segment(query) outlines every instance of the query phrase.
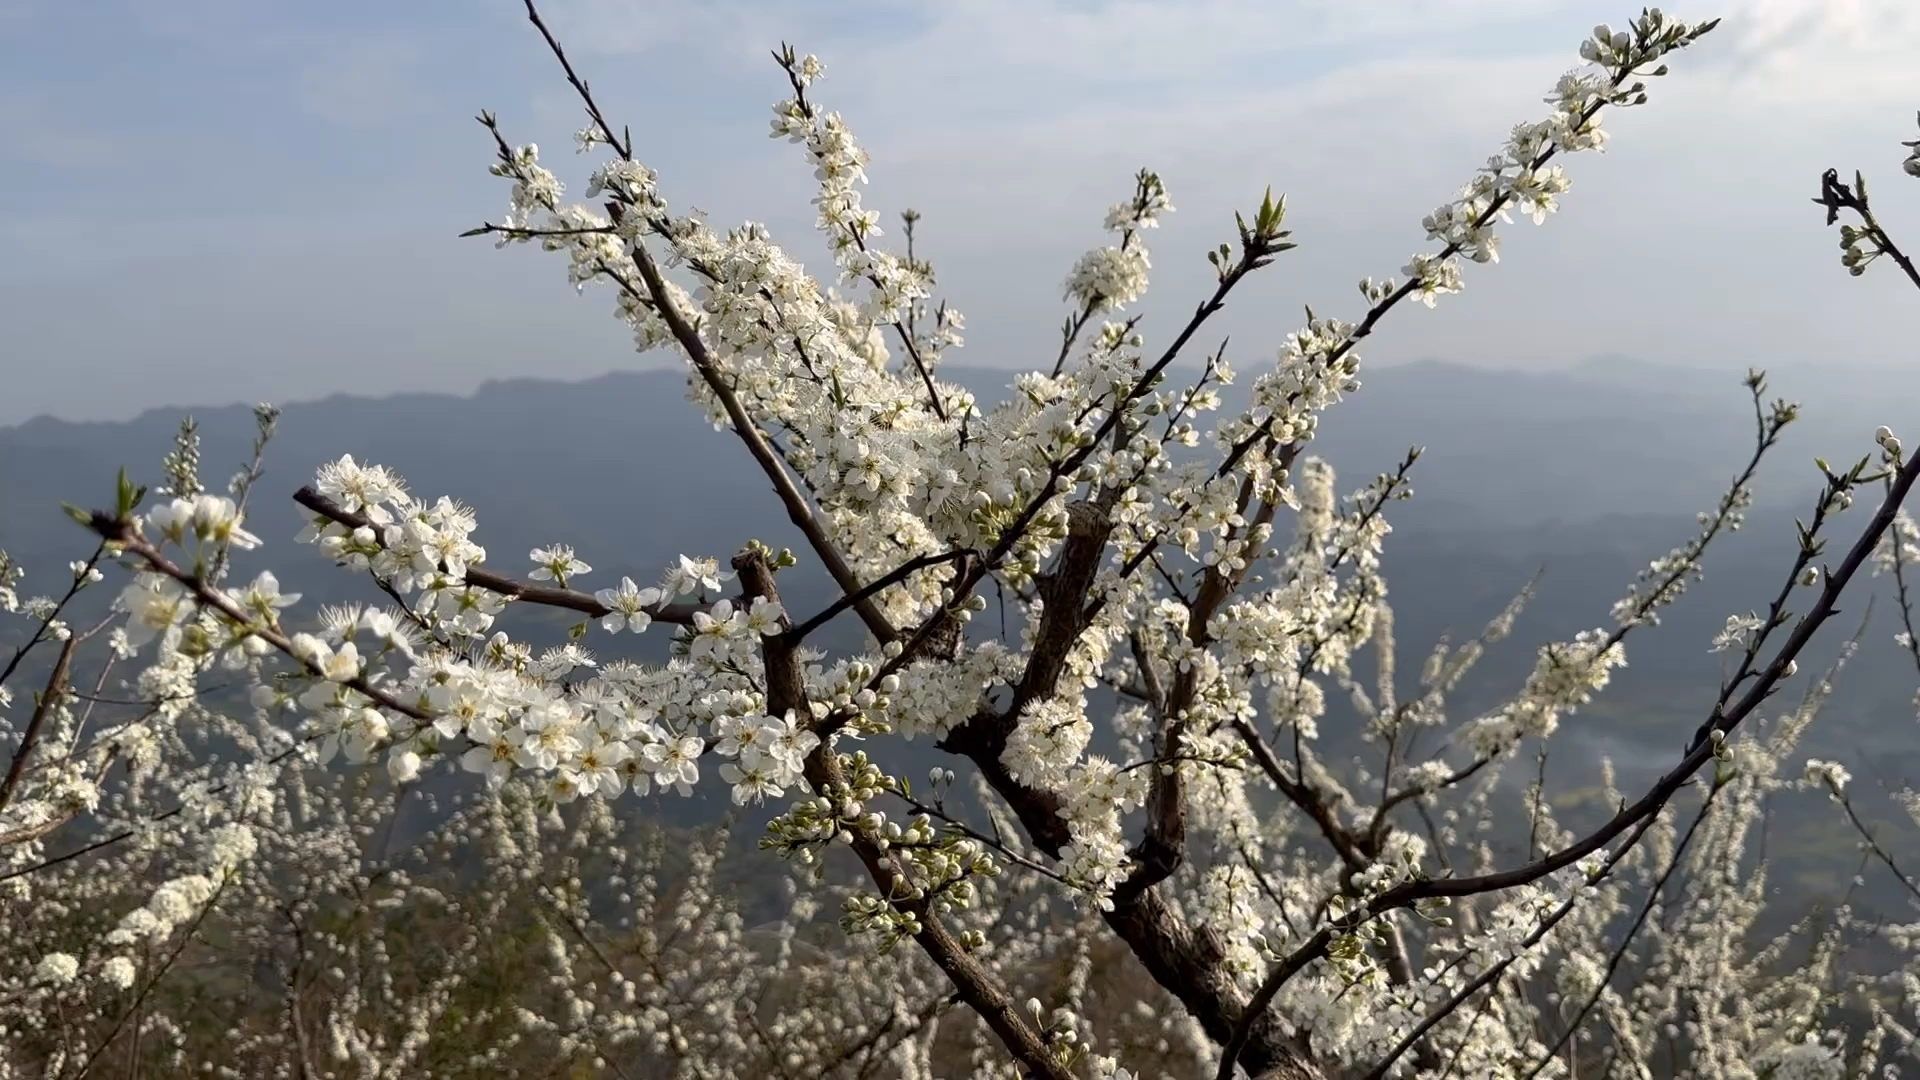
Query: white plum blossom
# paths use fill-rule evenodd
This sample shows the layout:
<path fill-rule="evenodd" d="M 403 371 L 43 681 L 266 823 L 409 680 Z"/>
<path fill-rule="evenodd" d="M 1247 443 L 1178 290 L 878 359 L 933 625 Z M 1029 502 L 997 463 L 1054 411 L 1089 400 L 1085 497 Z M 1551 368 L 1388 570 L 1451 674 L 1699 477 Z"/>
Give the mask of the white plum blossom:
<path fill-rule="evenodd" d="M 101 966 L 99 974 L 100 979 L 109 986 L 122 991 L 132 986 L 138 973 L 132 960 L 122 956 L 108 958 Z"/>
<path fill-rule="evenodd" d="M 564 545 L 557 545 L 547 548 L 536 548 L 530 552 L 529 557 L 535 565 L 530 575 L 531 579 L 557 581 L 563 585 L 571 577 L 581 575 L 590 571 L 591 567 L 577 557 L 571 547 Z"/>
<path fill-rule="evenodd" d="M 71 955 L 64 953 L 50 953 L 42 958 L 35 967 L 34 974 L 37 981 L 57 985 L 70 982 L 77 976 L 79 969 L 78 961 Z"/>
<path fill-rule="evenodd" d="M 1765 621 L 1749 612 L 1748 614 L 1729 616 L 1725 628 L 1714 636 L 1711 652 L 1719 652 L 1741 649 L 1745 647 L 1752 634 L 1765 626 Z"/>
<path fill-rule="evenodd" d="M 595 594 L 595 599 L 610 610 L 601 620 L 601 626 L 612 634 L 627 630 L 636 633 L 644 632 L 652 622 L 648 609 L 660 601 L 660 590 L 638 588 L 630 577 L 622 576 L 619 587 L 599 590 Z"/>
<path fill-rule="evenodd" d="M 1837 799 L 1843 795 L 1847 784 L 1851 778 L 1850 772 L 1838 763 L 1809 758 L 1804 767 L 1804 778 L 1807 783 L 1825 788 Z"/>

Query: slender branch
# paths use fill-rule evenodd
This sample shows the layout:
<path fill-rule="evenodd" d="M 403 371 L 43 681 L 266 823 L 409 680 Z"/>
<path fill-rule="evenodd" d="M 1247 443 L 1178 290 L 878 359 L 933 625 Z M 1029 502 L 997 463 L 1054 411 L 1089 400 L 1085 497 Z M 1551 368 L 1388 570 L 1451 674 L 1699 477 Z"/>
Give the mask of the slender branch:
<path fill-rule="evenodd" d="M 720 401 L 738 435 L 770 481 L 794 525 L 798 527 L 844 594 L 857 596 L 864 588 L 787 470 L 730 386 L 721 378 L 714 358 L 699 334 L 669 297 L 663 275 L 643 242 L 631 244 L 630 255 L 663 319 L 699 374 Z M 871 632 L 882 642 L 894 641 L 899 632 L 885 617 L 871 596 L 856 603 L 854 607 Z"/>
<path fill-rule="evenodd" d="M 915 811 L 936 819 L 968 838 L 988 846 L 1017 865 L 1066 887 L 1078 889 L 1062 875 L 1046 867 L 1015 850 L 1000 837 L 987 835 L 938 807 L 923 803 L 901 791 L 895 790 L 891 792 Z M 904 846 L 896 840 L 891 846 L 896 847 Z"/>
<path fill-rule="evenodd" d="M 87 584 L 93 570 L 105 553 L 104 544 L 95 549 L 61 598 L 39 623 L 34 632 L 25 643 L 17 647 L 4 668 L 0 668 L 0 685 L 4 685 L 19 667 L 27 654 L 47 639 L 48 632 L 66 606 Z M 0 564 L 0 569 L 4 569 L 4 564 Z"/>
<path fill-rule="evenodd" d="M 859 594 L 862 586 L 790 474 L 731 387 L 720 377 L 719 368 L 709 348 L 669 295 L 663 276 L 644 242 L 635 240 L 627 252 L 645 284 L 648 304 L 663 320 L 701 378 L 722 405 L 736 433 L 769 480 L 788 513 L 844 594 Z M 584 80 L 578 76 L 560 44 L 541 17 L 533 0 L 525 0 L 525 10 L 583 103 L 602 139 L 626 161 L 633 161 L 631 134 L 617 137 Z M 869 597 L 855 606 L 869 630 L 882 642 L 890 642 L 899 634 Z M 607 205 L 616 228 L 628 209 L 616 201 Z M 637 294 L 625 277 L 602 265 L 624 290 Z"/>
<path fill-rule="evenodd" d="M 630 136 L 624 139 L 616 137 L 594 99 L 586 82 L 577 75 L 559 42 L 545 24 L 532 0 L 526 0 L 525 9 L 529 20 L 538 31 L 561 66 L 568 80 L 582 100 L 602 139 L 626 160 L 632 160 L 632 145 Z"/>
<path fill-rule="evenodd" d="M 69 634 L 57 659 L 53 670 L 31 716 L 5 776 L 0 782 L 0 810 L 4 810 L 9 804 L 20 782 L 41 734 L 45 720 L 67 688 L 71 661 L 78 644 L 77 636 Z"/>
<path fill-rule="evenodd" d="M 78 1074 L 79 1080 L 84 1080 L 101 1054 L 110 1046 L 126 1023 L 144 1004 L 147 998 L 189 945 L 217 904 L 231 878 L 224 875 L 219 885 L 198 913 L 178 944 L 167 957 L 159 969 L 144 985 L 126 1011 L 121 1014 L 107 1034 L 84 1059 Z"/>
<path fill-rule="evenodd" d="M 1612 979 L 1681 862 L 1682 857 L 1711 809 L 1718 794 L 1724 785 L 1717 784 L 1710 791 L 1707 798 L 1673 852 L 1665 869 L 1654 883 L 1636 916 L 1613 951 L 1598 983 L 1561 1035 L 1523 1079 L 1532 1080 L 1553 1061 L 1579 1030 L 1586 1017 L 1604 996 Z"/>
<path fill-rule="evenodd" d="M 948 419 L 947 410 L 908 322 L 896 318 L 891 324 L 926 390 L 930 407 L 938 419 L 944 421 Z M 809 121 L 814 121 L 817 115 L 813 104 L 807 99 L 805 83 L 798 68 L 798 60 L 790 47 L 774 52 L 775 60 L 787 74 L 796 106 Z M 862 253 L 868 252 L 865 228 L 846 224 L 842 221 L 843 235 Z M 908 219 L 905 227 L 908 251 L 907 263 L 910 267 L 927 265 L 917 263 L 913 256 L 913 222 L 918 220 L 918 215 L 914 214 Z M 862 275 L 877 289 L 885 290 L 890 287 L 875 272 L 869 271 Z M 912 308 L 911 302 L 907 308 L 910 321 Z"/>
<path fill-rule="evenodd" d="M 1239 1051 L 1245 1046 L 1253 1018 L 1265 1010 L 1284 983 L 1310 963 L 1324 955 L 1337 934 L 1347 932 L 1368 919 L 1430 899 L 1464 897 L 1520 887 L 1564 869 L 1630 832 L 1623 846 L 1608 858 L 1616 860 L 1636 844 L 1662 808 L 1716 752 L 1712 738 L 1698 738 L 1684 758 L 1634 803 L 1623 808 L 1605 824 L 1569 846 L 1515 869 L 1465 877 L 1411 881 L 1391 888 L 1337 924 L 1328 924 L 1272 969 L 1259 988 L 1228 1045 L 1221 1080 L 1229 1080 Z M 1800 619 L 1779 652 L 1736 705 L 1708 721 L 1706 734 L 1731 732 L 1767 699 L 1816 632 L 1836 611 L 1835 602 L 1862 564 L 1868 559 L 1920 475 L 1920 455 L 1916 455 L 1889 483 L 1887 496 L 1840 566 L 1827 574 L 1819 597 L 1807 614 Z"/>
<path fill-rule="evenodd" d="M 785 633 L 797 643 L 848 609 L 870 600 L 888 588 L 903 582 L 917 572 L 977 553 L 970 549 L 958 549 L 937 554 L 921 556 L 903 563 L 888 574 L 866 585 L 857 593 L 843 596 L 828 607 Z"/>
<path fill-rule="evenodd" d="M 1358 325 L 1345 340 L 1328 354 L 1323 363 L 1330 367 L 1344 358 L 1358 342 L 1371 334 L 1378 323 L 1390 310 L 1420 288 L 1424 282 L 1418 277 L 1410 277 L 1390 294 L 1371 307 Z M 1225 476 L 1233 470 L 1246 453 L 1270 435 L 1277 412 L 1260 423 L 1253 432 L 1235 444 L 1216 471 L 1216 478 Z M 1512 200 L 1512 193 L 1503 191 L 1493 199 L 1471 224 L 1469 234 L 1476 233 L 1501 213 Z M 1586 108 L 1570 126 L 1578 131 L 1604 108 L 1608 96 L 1602 95 Z M 1550 145 L 1527 165 L 1527 172 L 1536 172 L 1559 153 L 1558 143 Z M 1462 248 L 1459 242 L 1449 242 L 1434 260 L 1436 264 L 1443 263 L 1459 254 Z M 1613 79 L 1610 88 L 1616 90 L 1634 69 L 1628 67 L 1621 70 Z"/>
<path fill-rule="evenodd" d="M 1906 573 L 1908 563 L 1916 561 L 1916 553 L 1907 550 L 1901 525 L 1897 522 L 1888 532 L 1893 576 L 1896 588 L 1896 599 L 1905 635 L 1906 649 L 1916 667 L 1920 671 L 1920 631 L 1916 631 L 1914 611 L 1915 603 Z"/>
<path fill-rule="evenodd" d="M 1920 900 L 1920 885 L 1900 867 L 1894 859 L 1876 839 L 1869 828 L 1857 814 L 1850 800 L 1841 792 L 1835 792 L 1834 798 L 1839 802 L 1852 826 L 1861 836 L 1863 844 L 1871 855 L 1885 865 L 1906 891 L 1917 900 Z"/>
<path fill-rule="evenodd" d="M 1428 1015 L 1393 1048 L 1386 1057 L 1367 1074 L 1366 1080 L 1382 1080 L 1395 1062 L 1417 1043 L 1433 1028 L 1478 992 L 1498 980 L 1519 956 L 1539 943 L 1573 908 L 1582 891 L 1576 889 L 1521 942 L 1521 946 L 1481 972 Z M 1602 879 L 1633 847 L 1629 843 L 1609 857 L 1595 881 Z M 1654 819 L 1650 818 L 1641 824 L 1635 838 L 1649 829 Z"/>
<path fill-rule="evenodd" d="M 900 887 L 909 877 L 897 856 L 882 846 L 878 832 L 862 820 L 840 825 L 872 878 L 895 909 L 912 918 L 918 928 L 910 935 L 1023 1067 L 1040 1080 L 1071 1080 L 1072 1075 L 1050 1052 L 1044 1037 L 1023 1016 L 999 978 L 976 959 L 940 920 L 927 893 L 901 895 Z M 762 637 L 768 710 L 778 715 L 790 710 L 803 716 L 811 714 L 797 646 L 784 632 Z M 831 736 L 822 738 L 806 758 L 804 772 L 812 791 L 833 800 L 851 788 Z M 732 560 L 749 598 L 778 602 L 773 569 L 764 549 L 750 547 Z"/>
<path fill-rule="evenodd" d="M 91 525 L 100 535 L 143 560 L 149 568 L 186 586 L 201 604 L 213 608 L 247 633 L 259 638 L 297 663 L 311 676 L 325 679 L 326 673 L 311 660 L 301 655 L 284 634 L 253 619 L 222 591 L 170 561 L 163 553 L 140 535 L 133 521 L 116 519 L 102 512 L 95 512 Z M 388 709 L 422 723 L 432 718 L 418 705 L 404 701 L 367 681 L 364 676 L 355 676 L 340 683 Z"/>
<path fill-rule="evenodd" d="M 1855 188 L 1851 191 L 1839 181 L 1837 170 L 1829 169 L 1823 175 L 1821 181 L 1821 195 L 1812 200 L 1827 209 L 1827 224 L 1831 227 L 1836 221 L 1840 210 L 1845 209 L 1854 212 L 1866 227 L 1866 234 L 1874 241 L 1880 252 L 1892 258 L 1916 288 L 1920 288 L 1920 269 L 1894 242 L 1874 216 L 1865 190 L 1864 179 L 1856 172 Z"/>
<path fill-rule="evenodd" d="M 586 932 L 586 928 L 567 911 L 556 894 L 549 887 L 542 885 L 540 890 L 547 894 L 548 903 L 564 924 L 595 957 L 611 976 L 622 977 L 624 973 Z M 621 1080 L 626 1080 L 627 1076 L 624 1070 L 611 1055 L 601 1054 L 602 1058 Z M 693 1065 L 696 1072 L 705 1075 L 705 1070 L 694 1060 Z"/>
<path fill-rule="evenodd" d="M 573 589 L 539 586 L 472 566 L 460 579 L 463 583 L 523 602 L 577 611 L 597 618 L 612 613 L 614 609 L 600 602 L 593 594 Z M 308 486 L 303 486 L 293 494 L 294 501 L 323 517 L 352 529 L 373 528 L 377 543 L 386 546 L 380 532 L 364 514 L 346 510 Z M 650 606 L 645 609 L 654 620 L 675 625 L 692 625 L 694 613 L 707 610 L 707 606 L 688 603 L 664 603 Z"/>

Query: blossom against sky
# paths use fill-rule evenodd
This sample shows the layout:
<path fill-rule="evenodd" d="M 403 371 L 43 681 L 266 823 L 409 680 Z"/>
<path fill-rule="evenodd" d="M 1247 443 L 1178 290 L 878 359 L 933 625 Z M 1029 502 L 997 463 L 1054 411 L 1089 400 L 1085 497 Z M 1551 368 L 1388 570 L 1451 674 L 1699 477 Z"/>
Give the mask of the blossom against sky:
<path fill-rule="evenodd" d="M 786 39 L 827 64 L 816 98 L 844 115 L 873 158 L 865 199 L 892 227 L 901 208 L 921 210 L 921 248 L 940 268 L 940 291 L 969 316 L 965 364 L 1039 365 L 1062 315 L 1061 282 L 1142 165 L 1158 171 L 1176 208 L 1156 237 L 1148 336 L 1186 311 L 1210 283 L 1204 250 L 1231 236 L 1231 210 L 1251 210 L 1267 183 L 1288 194 L 1297 249 L 1252 283 L 1222 320 L 1243 371 L 1256 371 L 1308 302 L 1330 314 L 1354 315 L 1359 277 L 1393 275 L 1422 244 L 1421 215 L 1448 199 L 1517 122 L 1531 119 L 1593 22 L 1624 23 L 1638 7 L 1591 0 L 1288 0 L 898 0 L 830 4 L 551 0 L 542 9 L 675 204 L 706 208 L 716 224 L 759 219 L 814 267 L 828 262 L 811 230 L 811 177 L 793 148 L 764 136 L 784 81 L 767 52 Z M 283 0 L 178 0 L 165 4 L 0 0 L 0 293 L 8 334 L 0 424 L 45 412 L 76 418 L 125 416 L 151 406 L 470 387 L 510 375 L 578 376 L 666 361 L 635 356 L 601 296 L 571 297 L 541 256 L 455 235 L 503 209 L 475 112 L 493 109 L 511 139 L 541 142 L 563 168 L 578 108 L 515 0 L 306 4 Z M 1603 352 L 1719 367 L 1826 361 L 1908 366 L 1920 319 L 1889 274 L 1849 280 L 1811 198 L 1826 166 L 1880 177 L 1888 226 L 1920 247 L 1920 195 L 1898 169 L 1920 99 L 1920 9 L 1905 0 L 1728 0 L 1677 15 L 1726 17 L 1721 30 L 1676 61 L 1651 105 L 1612 116 L 1609 152 L 1570 164 L 1573 187 L 1545 228 L 1509 227 L 1501 265 L 1470 267 L 1460 300 L 1398 321 L 1370 343 L 1374 363 L 1435 356 L 1501 366 L 1557 366 Z"/>

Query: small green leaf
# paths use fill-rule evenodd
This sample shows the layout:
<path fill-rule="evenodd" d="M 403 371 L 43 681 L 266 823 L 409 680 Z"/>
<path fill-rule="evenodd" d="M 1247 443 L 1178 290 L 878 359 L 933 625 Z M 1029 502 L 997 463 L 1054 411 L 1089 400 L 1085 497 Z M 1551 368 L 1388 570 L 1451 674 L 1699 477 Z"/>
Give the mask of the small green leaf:
<path fill-rule="evenodd" d="M 124 467 L 119 470 L 117 477 L 117 517 L 124 519 L 129 515 L 138 497 Z"/>

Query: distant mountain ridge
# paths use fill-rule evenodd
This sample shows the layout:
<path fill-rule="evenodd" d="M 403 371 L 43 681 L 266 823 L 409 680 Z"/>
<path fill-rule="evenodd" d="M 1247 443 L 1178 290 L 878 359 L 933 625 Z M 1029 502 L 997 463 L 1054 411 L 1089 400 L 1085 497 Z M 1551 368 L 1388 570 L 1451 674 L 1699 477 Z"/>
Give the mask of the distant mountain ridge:
<path fill-rule="evenodd" d="M 1576 521 L 1620 512 L 1687 513 L 1710 503 L 1751 447 L 1752 416 L 1746 393 L 1733 374 L 1606 355 L 1555 371 L 1498 371 L 1432 359 L 1362 370 L 1362 389 L 1328 412 L 1312 450 L 1358 480 L 1393 465 L 1409 444 L 1429 451 L 1415 475 L 1419 519 L 1462 524 L 1487 516 L 1502 523 Z M 681 371 L 621 371 L 574 383 L 527 378 L 487 382 L 470 395 L 411 393 L 375 398 L 344 395 L 288 405 L 283 428 L 289 440 L 315 435 L 314 453 L 332 456 L 370 438 L 376 445 L 414 446 L 405 431 L 373 432 L 366 425 L 417 427 L 424 417 L 459 418 L 452 431 L 486 431 L 498 438 L 498 425 L 553 414 L 571 435 L 625 423 L 687 437 L 706 427 L 685 399 Z M 1920 419 L 1920 381 L 1869 369 L 1803 367 L 1777 373 L 1770 394 L 1804 402 L 1803 417 L 1786 435 L 1776 455 L 1803 466 L 1815 452 L 1837 462 L 1869 451 L 1873 427 Z M 211 445 L 223 432 L 248 428 L 246 407 L 168 407 L 122 422 L 70 422 L 43 416 L 0 430 L 0 462 L 58 452 L 100 467 L 118 445 L 158 447 L 187 412 L 198 417 Z M 990 403 L 1004 397 L 1012 370 L 954 364 L 941 373 Z M 1224 391 L 1225 409 L 1241 405 L 1252 371 Z M 337 447 L 324 447 L 308 417 L 325 417 Z M 0 498 L 10 502 L 26 485 L 17 477 L 0 480 Z M 1776 489 L 1763 483 L 1760 501 L 1770 502 Z M 715 447 L 713 462 L 734 452 Z"/>
<path fill-rule="evenodd" d="M 1646 562 L 1684 540 L 1752 450 L 1752 408 L 1736 378 L 1604 357 L 1560 372 L 1495 372 L 1432 360 L 1362 372 L 1363 388 L 1327 412 L 1311 450 L 1335 464 L 1344 491 L 1395 465 L 1410 443 L 1428 448 L 1413 474 L 1415 498 L 1391 508 L 1387 568 L 1397 599 L 1419 598 L 1400 615 L 1404 643 L 1423 649 L 1447 626 L 1462 630 L 1491 615 L 1543 564 L 1549 567 L 1533 625 L 1556 637 L 1606 621 L 1606 608 Z M 343 396 L 287 406 L 249 522 L 268 542 L 275 569 L 312 563 L 314 599 L 359 586 L 309 552 L 285 550 L 303 518 L 287 496 L 324 462 L 343 454 L 396 467 L 418 493 L 453 496 L 476 507 L 490 565 L 514 572 L 532 546 L 572 543 L 603 580 L 649 577 L 681 553 L 726 555 L 749 539 L 805 548 L 747 455 L 687 401 L 682 372 L 617 372 L 575 383 L 528 379 L 486 383 L 471 395 L 412 393 L 381 398 Z M 1816 449 L 1837 462 L 1865 451 L 1873 424 L 1920 416 L 1920 387 L 1871 386 L 1849 376 L 1826 384 L 1788 372 L 1778 378 L 1781 393 L 1808 399 L 1806 414 L 1761 473 L 1756 525 L 1723 544 L 1728 571 L 1711 568 L 1701 598 L 1673 616 L 1673 630 L 1691 638 L 1677 672 L 1700 667 L 1706 642 L 1727 614 L 1763 603 L 1791 552 L 1790 522 L 1817 487 L 1809 460 Z M 57 504 L 103 502 L 121 465 L 143 479 L 153 477 L 183 412 L 162 408 L 123 423 L 36 420 L 0 430 L 0 544 L 34 567 L 64 565 L 84 541 Z M 248 408 L 194 410 L 203 436 L 204 478 L 216 485 L 244 461 L 252 432 Z M 955 366 L 942 373 L 988 401 L 998 400 L 1012 372 Z M 788 586 L 796 603 L 830 600 L 828 582 L 803 562 Z M 1523 672 L 1533 649 L 1525 632 L 1509 651 Z M 1227 409 L 1239 407 L 1251 375 L 1225 391 Z"/>

